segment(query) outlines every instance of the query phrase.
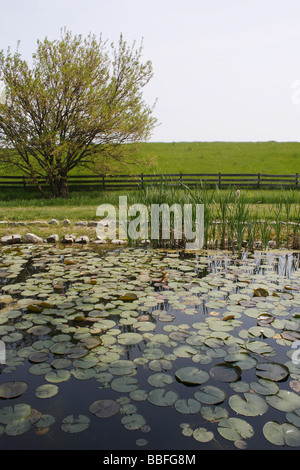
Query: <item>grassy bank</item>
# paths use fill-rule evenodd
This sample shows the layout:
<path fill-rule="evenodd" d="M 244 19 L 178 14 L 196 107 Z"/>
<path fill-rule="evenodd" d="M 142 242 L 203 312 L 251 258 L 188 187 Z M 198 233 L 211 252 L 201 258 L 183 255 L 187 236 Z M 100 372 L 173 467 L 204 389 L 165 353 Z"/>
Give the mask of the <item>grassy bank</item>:
<path fill-rule="evenodd" d="M 283 245 L 295 248 L 299 248 L 300 191 L 287 189 L 258 190 L 242 189 L 238 199 L 236 195 L 237 188 L 223 190 L 213 189 L 208 190 L 202 187 L 192 190 L 185 188 L 180 189 L 175 187 L 167 188 L 163 185 L 156 187 L 147 187 L 143 190 L 135 191 L 98 191 L 83 189 L 79 191 L 71 191 L 68 198 L 44 199 L 37 190 L 26 189 L 10 190 L 0 190 L 0 221 L 15 222 L 25 221 L 27 226 L 17 225 L 19 233 L 34 231 L 37 235 L 45 237 L 55 232 L 61 235 L 74 232 L 79 236 L 88 231 L 88 236 L 93 236 L 95 231 L 75 226 L 75 222 L 95 220 L 97 207 L 102 204 L 113 204 L 118 210 L 119 196 L 128 195 L 128 206 L 139 202 L 149 207 L 154 203 L 167 204 L 203 203 L 205 207 L 205 246 L 224 247 L 247 245 L 252 248 L 258 239 L 265 248 L 270 240 L 277 246 Z M 176 143 L 146 143 L 141 149 L 143 159 L 156 159 L 156 165 L 150 169 L 143 166 L 136 166 L 132 169 L 134 173 L 146 172 L 165 173 L 218 173 L 246 173 L 293 174 L 299 172 L 300 143 L 294 142 L 285 143 L 281 142 L 214 142 L 210 143 L 200 142 L 181 142 Z M 28 223 L 36 220 L 47 222 L 53 218 L 58 219 L 60 226 L 33 225 L 34 229 Z M 15 232 L 17 226 L 9 223 L 0 225 L 0 235 Z M 62 227 L 61 222 L 67 218 L 71 221 L 71 227 Z M 74 172 L 78 174 L 87 173 L 86 169 L 75 168 Z"/>
<path fill-rule="evenodd" d="M 118 213 L 119 201 L 119 196 L 127 195 L 127 201 L 128 207 L 135 203 L 142 204 L 148 208 L 150 214 L 151 204 L 166 204 L 170 207 L 176 203 L 183 207 L 184 204 L 203 204 L 205 220 L 204 235 L 205 247 L 222 248 L 236 248 L 240 250 L 244 245 L 252 249 L 258 246 L 266 248 L 271 240 L 275 247 L 285 246 L 296 249 L 300 249 L 300 192 L 295 190 L 263 190 L 241 191 L 238 196 L 236 189 L 228 190 L 208 190 L 202 187 L 192 190 L 185 188 L 168 188 L 163 185 L 155 187 L 147 187 L 143 190 L 125 192 L 102 192 L 84 191 L 71 193 L 69 197 L 65 199 L 61 198 L 45 200 L 35 191 L 24 191 L 14 194 L 7 192 L 1 194 L 0 215 L 0 221 L 7 221 L 7 224 L 0 224 L 0 236 L 10 233 L 18 233 L 22 235 L 28 232 L 32 232 L 44 238 L 56 232 L 61 237 L 65 234 L 75 233 L 77 237 L 85 234 L 92 238 L 96 236 L 95 228 L 78 226 L 75 222 L 97 220 L 96 213 L 97 207 L 102 204 L 112 204 Z M 53 217 L 59 221 L 59 226 L 54 226 L 47 224 Z M 62 221 L 68 217 L 72 225 L 64 227 Z M 156 246 L 166 246 L 162 239 L 156 242 Z M 173 236 L 174 222 L 171 218 L 171 239 Z M 177 246 L 178 242 L 173 239 L 171 246 Z M 45 224 L 39 223 L 32 224 L 32 221 L 46 222 Z M 23 221 L 26 225 L 18 224 Z"/>

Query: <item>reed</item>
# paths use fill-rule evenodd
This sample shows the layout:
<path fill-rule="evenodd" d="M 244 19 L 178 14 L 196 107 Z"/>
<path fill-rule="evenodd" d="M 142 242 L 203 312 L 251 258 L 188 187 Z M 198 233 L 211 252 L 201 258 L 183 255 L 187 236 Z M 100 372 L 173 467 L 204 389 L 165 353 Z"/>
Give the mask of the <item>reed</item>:
<path fill-rule="evenodd" d="M 221 190 L 217 188 L 215 190 L 207 189 L 203 184 L 192 189 L 183 185 L 167 186 L 162 177 L 159 185 L 147 185 L 141 190 L 131 192 L 128 196 L 129 204 L 140 203 L 146 205 L 150 210 L 153 204 L 167 204 L 170 208 L 175 204 L 179 204 L 182 209 L 185 203 L 193 205 L 192 218 L 195 225 L 196 213 L 195 208 L 196 204 L 204 204 L 204 248 L 217 247 L 222 249 L 227 248 L 240 252 L 244 246 L 253 251 L 257 245 L 267 250 L 269 242 L 275 239 L 276 247 L 284 246 L 296 248 L 300 246 L 300 228 L 299 224 L 300 210 L 297 203 L 299 196 L 297 191 L 282 191 L 278 193 L 271 206 L 261 205 L 258 199 L 253 205 L 247 191 L 240 192 L 235 189 Z M 184 233 L 181 242 L 176 237 L 176 228 L 173 217 L 170 217 L 170 236 L 168 240 L 163 238 L 161 229 L 158 240 L 152 240 L 152 247 L 167 247 L 172 248 L 184 246 Z"/>

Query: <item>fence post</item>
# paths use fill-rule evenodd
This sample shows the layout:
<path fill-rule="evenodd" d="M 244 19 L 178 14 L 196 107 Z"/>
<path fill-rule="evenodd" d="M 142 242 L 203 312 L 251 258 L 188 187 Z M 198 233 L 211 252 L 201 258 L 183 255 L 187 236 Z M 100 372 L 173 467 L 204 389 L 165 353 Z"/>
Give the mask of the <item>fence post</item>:
<path fill-rule="evenodd" d="M 144 189 L 144 176 L 142 172 L 141 175 L 141 188 Z"/>
<path fill-rule="evenodd" d="M 102 181 L 103 191 L 105 188 L 105 177 L 106 176 L 102 175 Z"/>
<path fill-rule="evenodd" d="M 23 186 L 25 190 L 26 188 L 26 180 L 24 175 L 23 177 Z"/>
<path fill-rule="evenodd" d="M 181 171 L 179 177 L 180 189 L 182 186 L 182 172 Z"/>
<path fill-rule="evenodd" d="M 260 177 L 261 179 L 260 173 L 258 173 L 258 186 L 260 186 Z"/>
<path fill-rule="evenodd" d="M 221 174 L 219 171 L 219 177 L 218 186 L 220 190 L 221 187 Z"/>
<path fill-rule="evenodd" d="M 297 187 L 299 182 L 298 179 L 298 173 L 296 173 L 296 185 Z"/>

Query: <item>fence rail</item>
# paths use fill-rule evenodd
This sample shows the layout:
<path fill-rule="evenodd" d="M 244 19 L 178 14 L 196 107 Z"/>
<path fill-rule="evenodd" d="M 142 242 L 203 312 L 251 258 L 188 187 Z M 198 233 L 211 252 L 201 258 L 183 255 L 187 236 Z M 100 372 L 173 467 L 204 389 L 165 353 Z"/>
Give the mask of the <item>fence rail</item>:
<path fill-rule="evenodd" d="M 221 188 L 234 187 L 273 188 L 283 187 L 300 189 L 299 174 L 284 174 L 278 175 L 258 173 L 247 174 L 237 173 L 230 174 L 228 173 L 195 173 L 142 174 L 136 175 L 85 175 L 69 176 L 68 181 L 69 187 L 74 189 L 87 188 L 92 188 L 104 190 L 133 189 L 144 188 L 147 186 L 157 185 L 162 183 L 166 186 L 171 186 L 184 187 L 182 186 L 194 187 L 204 185 L 208 188 L 217 187 Z M 22 176 L 6 176 L 0 176 L 0 189 L 31 188 L 35 186 L 34 182 L 29 178 Z M 47 186 L 46 180 L 39 178 L 38 181 L 42 186 Z"/>

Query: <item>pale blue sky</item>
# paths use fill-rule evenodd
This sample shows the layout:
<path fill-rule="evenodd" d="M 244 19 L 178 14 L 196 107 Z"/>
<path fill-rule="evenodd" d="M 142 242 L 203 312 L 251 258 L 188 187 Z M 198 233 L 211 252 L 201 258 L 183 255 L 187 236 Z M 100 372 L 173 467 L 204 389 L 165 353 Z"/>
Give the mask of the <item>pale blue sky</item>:
<path fill-rule="evenodd" d="M 153 61 L 154 77 L 144 92 L 145 101 L 151 105 L 157 97 L 155 113 L 161 124 L 153 133 L 151 140 L 168 142 L 177 141 L 300 141 L 300 0 L 96 0 L 0 0 L 0 49 L 6 50 L 9 45 L 14 52 L 18 40 L 21 40 L 20 51 L 29 60 L 36 47 L 36 40 L 45 38 L 54 39 L 59 37 L 61 26 L 86 36 L 90 32 L 103 35 L 109 42 L 118 40 L 121 32 L 127 42 L 144 40 L 144 59 Z"/>

